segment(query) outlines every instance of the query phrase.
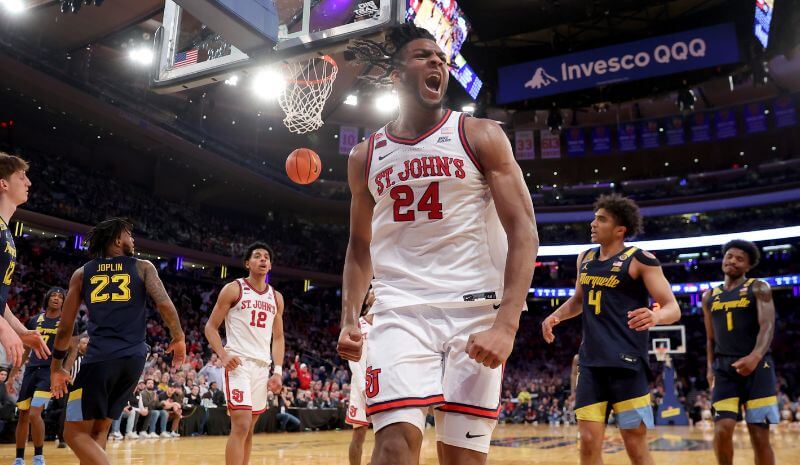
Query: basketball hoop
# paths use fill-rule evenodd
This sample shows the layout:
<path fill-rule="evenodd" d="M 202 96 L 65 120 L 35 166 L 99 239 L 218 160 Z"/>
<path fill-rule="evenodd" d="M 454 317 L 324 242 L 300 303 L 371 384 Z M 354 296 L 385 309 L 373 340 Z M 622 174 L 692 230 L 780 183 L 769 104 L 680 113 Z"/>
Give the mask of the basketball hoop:
<path fill-rule="evenodd" d="M 666 362 L 668 357 L 668 351 L 667 347 L 656 347 L 655 350 L 655 356 L 658 362 Z"/>
<path fill-rule="evenodd" d="M 324 55 L 282 65 L 282 71 L 286 81 L 286 88 L 280 95 L 278 99 L 279 104 L 286 115 L 283 121 L 286 127 L 293 133 L 302 134 L 316 130 L 323 125 L 322 112 L 325 104 L 332 91 L 333 84 L 338 72 L 338 65 L 330 56 Z"/>

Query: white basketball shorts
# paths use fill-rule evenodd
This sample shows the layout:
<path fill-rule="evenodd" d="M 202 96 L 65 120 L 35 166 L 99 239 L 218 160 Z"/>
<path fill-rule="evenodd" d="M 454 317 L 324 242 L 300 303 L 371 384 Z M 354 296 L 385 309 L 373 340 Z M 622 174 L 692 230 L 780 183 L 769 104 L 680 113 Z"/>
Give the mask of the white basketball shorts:
<path fill-rule="evenodd" d="M 469 358 L 465 348 L 470 335 L 491 328 L 497 312 L 491 305 L 461 308 L 441 308 L 424 305 L 416 305 L 381 312 L 375 315 L 369 338 L 365 379 L 367 413 L 376 431 L 390 424 L 401 422 L 411 423 L 423 431 L 427 409 L 432 406 L 437 409 L 436 418 L 437 439 L 443 443 L 486 453 L 498 418 L 502 379 L 502 366 L 492 370 Z"/>
<path fill-rule="evenodd" d="M 225 370 L 225 394 L 228 408 L 232 410 L 251 410 L 254 415 L 264 412 L 267 406 L 267 387 L 270 376 L 270 363 L 240 356 L 242 364 L 232 371 Z"/>

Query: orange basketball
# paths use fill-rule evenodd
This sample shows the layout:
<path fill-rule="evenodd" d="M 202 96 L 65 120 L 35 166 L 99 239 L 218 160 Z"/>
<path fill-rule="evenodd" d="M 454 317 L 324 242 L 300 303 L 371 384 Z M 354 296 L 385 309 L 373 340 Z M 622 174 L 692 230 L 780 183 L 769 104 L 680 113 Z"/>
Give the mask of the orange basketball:
<path fill-rule="evenodd" d="M 290 179 L 294 182 L 302 185 L 309 184 L 317 180 L 321 172 L 322 168 L 321 162 L 319 157 L 313 150 L 305 148 L 300 148 L 293 151 L 286 160 L 286 172 Z"/>

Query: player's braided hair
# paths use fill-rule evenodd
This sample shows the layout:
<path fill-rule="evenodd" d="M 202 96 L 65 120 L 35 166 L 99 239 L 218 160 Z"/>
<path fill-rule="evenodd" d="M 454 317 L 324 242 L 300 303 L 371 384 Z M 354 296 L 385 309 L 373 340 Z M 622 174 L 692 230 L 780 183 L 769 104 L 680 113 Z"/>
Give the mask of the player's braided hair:
<path fill-rule="evenodd" d="M 350 42 L 345 53 L 346 60 L 367 66 L 360 78 L 376 86 L 391 86 L 390 74 L 398 65 L 398 58 L 404 47 L 410 42 L 417 39 L 427 39 L 435 41 L 434 36 L 427 30 L 416 26 L 412 21 L 391 28 L 386 31 L 384 42 L 379 42 L 369 39 L 355 39 Z"/>
<path fill-rule="evenodd" d="M 99 223 L 90 230 L 86 237 L 89 255 L 93 257 L 100 257 L 104 256 L 107 249 L 124 231 L 132 231 L 133 225 L 131 221 L 127 218 L 113 217 Z"/>
<path fill-rule="evenodd" d="M 616 220 L 617 224 L 626 228 L 625 237 L 632 238 L 643 231 L 643 219 L 638 206 L 633 200 L 619 194 L 614 193 L 609 195 L 603 195 L 598 198 L 594 205 L 595 212 L 601 208 L 609 212 Z"/>

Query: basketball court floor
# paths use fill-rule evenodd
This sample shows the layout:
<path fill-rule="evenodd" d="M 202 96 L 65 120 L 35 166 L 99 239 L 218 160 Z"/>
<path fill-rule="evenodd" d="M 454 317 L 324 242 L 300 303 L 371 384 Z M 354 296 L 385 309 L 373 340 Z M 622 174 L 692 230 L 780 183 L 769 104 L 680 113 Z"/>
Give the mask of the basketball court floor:
<path fill-rule="evenodd" d="M 495 431 L 489 464 L 517 465 L 530 464 L 570 465 L 578 463 L 577 430 L 574 426 L 560 427 L 508 425 L 499 425 Z M 303 464 L 348 465 L 347 452 L 351 435 L 350 431 L 261 434 L 254 438 L 250 465 L 266 465 L 270 464 L 293 465 Z M 109 442 L 108 450 L 112 464 L 181 465 L 223 465 L 226 436 Z M 712 447 L 712 430 L 698 427 L 659 427 L 650 434 L 650 445 L 656 464 L 711 465 L 715 463 Z M 778 464 L 800 464 L 800 431 L 782 425 L 773 431 L 772 438 Z M 629 464 L 619 433 L 615 428 L 608 428 L 605 445 L 605 464 Z M 735 465 L 753 464 L 753 456 L 746 430 L 740 426 L 735 436 Z M 47 442 L 45 452 L 48 465 L 72 465 L 78 462 L 68 449 L 57 449 L 52 442 Z M 426 431 L 420 465 L 437 465 L 434 429 L 430 428 Z M 0 445 L 0 463 L 10 463 L 14 456 L 14 445 Z M 367 463 L 374 437 L 370 432 L 367 438 L 363 463 Z M 32 448 L 29 442 L 26 459 L 30 464 Z"/>

